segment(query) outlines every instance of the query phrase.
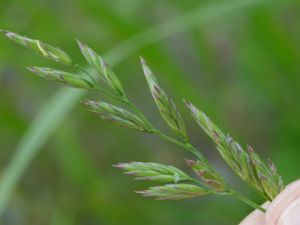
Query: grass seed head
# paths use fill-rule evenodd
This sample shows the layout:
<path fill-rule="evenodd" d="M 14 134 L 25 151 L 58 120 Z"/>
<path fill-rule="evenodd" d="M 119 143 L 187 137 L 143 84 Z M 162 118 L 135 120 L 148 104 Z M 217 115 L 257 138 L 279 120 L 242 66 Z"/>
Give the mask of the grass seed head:
<path fill-rule="evenodd" d="M 196 197 L 205 195 L 209 194 L 209 191 L 205 189 L 195 185 L 189 184 L 167 184 L 167 185 L 151 187 L 149 189 L 142 191 L 136 191 L 143 196 L 148 197 L 155 197 L 155 199 L 160 200 L 177 200 Z"/>
<path fill-rule="evenodd" d="M 217 192 L 222 192 L 226 191 L 226 185 L 224 180 L 218 173 L 205 163 L 200 161 L 186 160 L 187 165 L 192 169 L 194 170 L 197 175 L 198 175 L 202 182 L 204 182 L 206 185 L 208 187 L 214 191 Z"/>
<path fill-rule="evenodd" d="M 72 64 L 73 66 L 73 62 L 70 56 L 65 52 L 59 48 L 58 47 L 54 47 L 48 44 L 42 42 L 38 40 L 33 39 L 8 31 L 1 30 L 2 33 L 8 38 L 16 43 L 34 51 L 46 58 L 59 63 L 71 66 Z"/>
<path fill-rule="evenodd" d="M 248 152 L 243 149 L 239 143 L 235 141 L 232 137 L 223 133 L 218 126 L 217 126 L 201 111 L 192 104 L 188 102 L 185 102 L 192 115 L 196 122 L 215 143 L 218 150 L 223 158 L 232 169 L 246 182 L 268 199 L 271 200 L 275 198 L 283 188 L 283 184 L 281 179 L 279 175 L 274 175 L 272 171 L 260 158 L 254 151 L 252 147 L 250 146 L 247 147 Z"/>
<path fill-rule="evenodd" d="M 63 83 L 68 86 L 79 88 L 88 89 L 90 89 L 94 87 L 93 81 L 88 78 L 90 77 L 79 76 L 76 74 L 71 73 L 58 70 L 50 68 L 42 67 L 28 67 L 28 71 L 29 70 L 38 76 L 46 80 L 54 81 L 58 82 Z"/>
<path fill-rule="evenodd" d="M 127 110 L 111 104 L 101 101 L 96 101 L 86 100 L 82 102 L 93 112 L 104 120 L 112 122 L 120 126 L 135 130 L 146 132 L 151 132 L 152 130 L 152 126 L 146 121 L 142 118 L 141 118 L 137 115 Z"/>
<path fill-rule="evenodd" d="M 122 85 L 118 78 L 109 65 L 104 62 L 100 55 L 99 55 L 92 49 L 78 40 L 77 41 L 80 49 L 87 62 L 96 70 L 98 74 L 105 84 L 117 93 L 118 95 L 123 96 L 125 95 Z"/>
<path fill-rule="evenodd" d="M 146 79 L 152 95 L 159 111 L 162 117 L 167 124 L 170 128 L 172 130 L 180 137 L 185 140 L 187 140 L 187 136 L 184 122 L 179 111 L 178 111 L 176 106 L 172 100 L 166 94 L 163 89 L 160 88 L 158 84 L 157 80 L 155 76 L 147 65 L 144 59 L 142 58 L 141 57 L 141 62 Z"/>
<path fill-rule="evenodd" d="M 177 183 L 181 181 L 191 181 L 192 179 L 189 175 L 173 166 L 160 164 L 156 163 L 134 162 L 130 162 L 132 163 L 121 163 L 114 166 L 125 171 L 126 174 L 132 175 L 136 177 L 136 180 L 148 180 L 162 182 L 166 183 L 167 182 Z"/>

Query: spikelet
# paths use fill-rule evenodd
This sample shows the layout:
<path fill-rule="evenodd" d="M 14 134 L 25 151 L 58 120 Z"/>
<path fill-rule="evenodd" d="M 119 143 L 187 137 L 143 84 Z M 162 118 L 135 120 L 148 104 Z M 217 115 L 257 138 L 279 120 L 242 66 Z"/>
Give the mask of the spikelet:
<path fill-rule="evenodd" d="M 4 33 L 5 36 L 16 43 L 34 51 L 46 58 L 56 62 L 70 66 L 74 64 L 70 56 L 65 52 L 59 48 L 58 47 L 54 47 L 48 44 L 47 44 L 35 39 L 31 39 L 27 37 L 8 31 L 2 30 L 0 30 L 0 32 Z"/>

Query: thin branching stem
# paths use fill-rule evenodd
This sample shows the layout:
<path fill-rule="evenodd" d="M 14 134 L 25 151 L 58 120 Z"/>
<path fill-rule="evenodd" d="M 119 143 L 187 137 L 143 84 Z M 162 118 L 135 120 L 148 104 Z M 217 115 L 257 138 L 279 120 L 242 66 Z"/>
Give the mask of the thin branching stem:
<path fill-rule="evenodd" d="M 156 129 L 153 126 L 153 129 L 151 133 L 158 136 L 167 141 L 183 148 L 187 150 L 193 154 L 200 160 L 206 162 L 208 166 L 209 164 L 206 158 L 201 154 L 199 150 L 194 147 L 190 142 L 186 140 L 183 142 L 169 136 Z M 103 89 L 104 88 L 97 87 L 96 90 L 100 91 L 110 97 L 122 103 L 127 105 L 129 107 L 139 116 L 150 125 L 152 126 L 148 121 L 148 120 L 142 111 L 137 107 L 128 99 L 126 95 L 120 97 L 109 92 Z M 219 195 L 231 195 L 249 205 L 250 206 L 263 212 L 265 212 L 265 209 L 241 194 L 235 191 L 227 184 L 226 186 L 226 190 L 223 192 L 218 192 L 212 191 L 210 192 Z M 193 181 L 196 181 L 203 186 L 202 182 L 196 179 Z M 88 74 L 90 74 L 88 72 L 84 71 L 82 71 Z"/>
<path fill-rule="evenodd" d="M 259 210 L 264 213 L 267 211 L 264 208 L 252 201 L 241 194 L 231 189 L 229 190 L 232 195 L 233 196 L 242 201 L 250 206 Z"/>
<path fill-rule="evenodd" d="M 143 112 L 137 107 L 125 96 L 123 96 L 122 101 L 122 102 L 128 106 L 139 116 L 150 125 L 151 125 L 148 121 L 148 120 L 145 116 Z M 154 132 L 154 127 L 153 130 Z"/>
<path fill-rule="evenodd" d="M 74 68 L 79 70 L 80 71 L 84 73 L 89 77 L 96 83 L 96 81 L 94 77 L 88 72 L 87 72 L 85 68 L 84 68 L 80 65 L 76 63 L 73 63 L 72 65 Z"/>
<path fill-rule="evenodd" d="M 264 213 L 267 211 L 262 207 L 249 199 L 246 197 L 235 191 L 231 188 L 228 185 L 226 190 L 223 192 L 218 192 L 210 190 L 207 191 L 213 194 L 225 196 L 223 195 L 231 195 L 236 198 L 245 203 L 251 207 L 259 210 Z M 201 185 L 202 187 L 203 185 L 203 184 L 200 180 L 196 179 L 194 179 L 190 180 Z"/>
<path fill-rule="evenodd" d="M 184 143 L 177 140 L 173 138 L 168 136 L 157 130 L 156 129 L 154 134 L 155 134 L 164 139 L 181 147 L 182 147 L 191 152 L 195 155 L 201 160 L 207 161 L 207 159 L 193 146 L 189 143 Z M 249 205 L 250 206 L 263 212 L 265 212 L 265 209 L 260 206 L 246 197 L 239 193 L 234 190 L 227 184 L 226 189 L 224 192 L 213 192 L 214 194 L 223 195 L 231 195 Z M 199 183 L 203 185 L 198 179 L 197 182 L 198 183 Z"/>
<path fill-rule="evenodd" d="M 204 157 L 198 150 L 194 148 L 189 144 L 187 144 L 183 142 L 177 140 L 169 136 L 168 136 L 161 132 L 157 130 L 156 131 L 155 129 L 154 134 L 166 140 L 179 146 L 184 148 L 185 149 L 189 151 L 199 158 L 201 160 L 205 159 L 204 158 Z"/>
<path fill-rule="evenodd" d="M 94 89 L 101 92 L 109 97 L 111 97 L 111 98 L 120 102 L 121 102 L 125 103 L 123 99 L 123 98 L 120 97 L 111 93 L 110 92 L 105 90 L 106 89 L 99 87 L 98 87 L 94 88 Z"/>

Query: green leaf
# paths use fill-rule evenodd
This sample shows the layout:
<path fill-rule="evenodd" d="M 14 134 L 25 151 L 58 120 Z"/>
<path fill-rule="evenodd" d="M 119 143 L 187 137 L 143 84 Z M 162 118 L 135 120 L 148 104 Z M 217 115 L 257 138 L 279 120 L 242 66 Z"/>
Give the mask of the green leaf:
<path fill-rule="evenodd" d="M 126 171 L 125 173 L 136 177 L 136 180 L 148 180 L 162 182 L 172 182 L 176 183 L 180 181 L 185 181 L 192 180 L 192 178 L 182 171 L 172 166 L 155 163 L 136 162 L 132 162 L 130 163 L 122 163 L 115 165 L 115 167 L 120 168 Z"/>
<path fill-rule="evenodd" d="M 47 80 L 59 82 L 63 83 L 68 86 L 86 89 L 90 89 L 95 87 L 95 85 L 93 81 L 88 77 L 83 75 L 84 74 L 79 75 L 49 68 L 41 67 L 30 67 L 29 70 L 39 76 Z"/>
<path fill-rule="evenodd" d="M 180 113 L 177 109 L 174 103 L 158 85 L 158 84 L 157 80 L 155 76 L 147 65 L 145 61 L 141 58 L 141 61 L 144 73 L 149 87 L 158 109 L 162 117 L 169 127 L 179 136 L 185 140 L 187 140 L 187 136 L 185 126 Z"/>
<path fill-rule="evenodd" d="M 109 65 L 105 63 L 103 59 L 93 50 L 85 44 L 84 44 L 78 40 L 77 41 L 79 46 L 82 53 L 86 60 L 90 65 L 94 67 L 100 77 L 104 82 L 107 85 L 119 95 L 124 96 L 125 94 L 121 83 L 112 69 Z"/>
<path fill-rule="evenodd" d="M 206 195 L 210 193 L 209 191 L 205 189 L 195 185 L 189 184 L 167 184 L 167 185 L 151 187 L 147 190 L 141 191 L 137 191 L 137 193 L 139 193 L 147 197 L 154 197 L 158 200 L 177 200 L 196 197 Z"/>
<path fill-rule="evenodd" d="M 109 121 L 118 125 L 124 127 L 135 130 L 146 132 L 152 132 L 152 126 L 146 121 L 135 114 L 132 113 L 124 109 L 110 104 L 105 102 L 99 101 L 97 102 L 89 100 L 83 101 L 83 103 L 88 106 L 90 110 L 99 116 L 104 120 Z"/>
<path fill-rule="evenodd" d="M 38 40 L 32 39 L 29 38 L 9 31 L 1 30 L 0 31 L 0 32 L 4 33 L 4 35 L 13 41 L 18 44 L 26 47 L 36 52 L 46 58 L 59 63 L 67 65 L 73 65 L 73 62 L 70 56 L 65 52 L 59 48 L 50 45 L 42 42 Z"/>

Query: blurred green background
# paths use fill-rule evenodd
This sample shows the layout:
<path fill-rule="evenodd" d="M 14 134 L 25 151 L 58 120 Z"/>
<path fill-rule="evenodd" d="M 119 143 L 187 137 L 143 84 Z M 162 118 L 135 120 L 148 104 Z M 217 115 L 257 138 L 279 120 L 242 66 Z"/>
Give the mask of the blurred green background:
<path fill-rule="evenodd" d="M 193 143 L 203 151 L 210 161 L 236 188 L 260 204 L 261 199 L 245 186 L 223 163 L 210 141 L 194 123 L 181 102 L 182 97 L 192 101 L 209 115 L 218 124 L 243 144 L 250 143 L 264 159 L 273 158 L 287 184 L 299 177 L 300 137 L 300 2 L 295 0 L 249 1 L 243 5 L 243 0 L 229 1 L 204 0 L 200 1 L 164 0 L 160 1 L 140 0 L 115 0 L 109 1 L 89 0 L 0 0 L 0 27 L 39 39 L 64 49 L 80 62 L 84 62 L 73 38 L 79 38 L 103 54 L 108 53 L 123 41 L 149 28 L 197 10 L 204 15 L 199 24 L 139 49 L 138 44 L 129 47 L 138 49 L 123 60 L 115 69 L 131 98 L 159 128 L 166 130 L 152 101 L 139 64 L 139 55 L 143 56 L 156 73 L 162 85 L 173 98 L 182 111 Z M 200 224 L 205 225 L 227 225 L 236 224 L 252 210 L 247 205 L 232 198 L 211 196 L 181 201 L 156 201 L 138 196 L 132 191 L 146 188 L 150 183 L 136 182 L 111 166 L 116 163 L 131 161 L 151 161 L 173 165 L 187 170 L 183 159 L 191 156 L 170 144 L 151 136 L 123 129 L 102 121 L 88 112 L 79 103 L 67 116 L 43 146 L 25 171 L 11 198 L 1 221 L 2 225 L 121 225 L 131 224 L 164 225 Z M 24 68 L 29 65 L 44 66 L 58 66 L 0 37 L 0 167 L 2 173 L 11 160 L 18 142 L 45 102 L 61 87 L 34 77 Z M 167 26 L 166 29 L 151 34 L 154 38 L 159 32 L 168 33 Z M 225 7 L 234 7 L 226 13 L 220 14 Z M 170 31 L 186 24 L 172 25 Z M 123 54 L 116 51 L 113 57 Z M 188 20 L 199 20 L 197 16 Z M 92 94 L 91 99 L 99 96 Z"/>

